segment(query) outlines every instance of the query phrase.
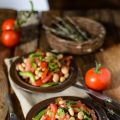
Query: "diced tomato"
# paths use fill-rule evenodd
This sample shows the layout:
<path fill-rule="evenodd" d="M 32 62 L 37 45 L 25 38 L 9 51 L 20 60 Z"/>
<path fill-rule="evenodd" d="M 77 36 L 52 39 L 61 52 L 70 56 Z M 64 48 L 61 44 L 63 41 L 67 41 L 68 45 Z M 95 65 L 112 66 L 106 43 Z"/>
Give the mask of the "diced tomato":
<path fill-rule="evenodd" d="M 35 70 L 36 69 L 32 68 L 32 66 L 30 62 L 30 59 L 28 58 L 26 58 L 25 67 L 26 65 L 25 70 L 25 71 L 29 71 L 34 72 Z"/>
<path fill-rule="evenodd" d="M 42 61 L 40 65 L 41 68 L 46 68 L 47 66 L 47 62 L 43 61 Z"/>
<path fill-rule="evenodd" d="M 43 84 L 41 78 L 40 80 L 36 80 L 33 85 L 35 86 L 39 86 L 38 87 L 42 85 Z"/>
<path fill-rule="evenodd" d="M 26 63 L 25 61 L 26 68 L 25 66 L 25 71 L 31 71 L 31 67 L 30 60 L 29 58 L 26 58 Z"/>
<path fill-rule="evenodd" d="M 41 79 L 45 79 L 49 70 L 47 69 L 49 68 L 45 68 L 45 71 L 43 73 L 42 72 Z"/>
<path fill-rule="evenodd" d="M 55 120 L 55 116 L 57 112 L 57 105 L 52 103 L 51 102 L 50 106 L 53 113 L 51 117 L 51 120 Z"/>
<path fill-rule="evenodd" d="M 53 75 L 51 72 L 47 75 L 49 76 L 45 76 L 47 77 L 41 81 L 44 83 L 45 83 L 51 80 L 51 79 Z"/>
<path fill-rule="evenodd" d="M 43 116 L 42 117 L 40 120 L 51 120 L 51 119 L 47 114 Z"/>

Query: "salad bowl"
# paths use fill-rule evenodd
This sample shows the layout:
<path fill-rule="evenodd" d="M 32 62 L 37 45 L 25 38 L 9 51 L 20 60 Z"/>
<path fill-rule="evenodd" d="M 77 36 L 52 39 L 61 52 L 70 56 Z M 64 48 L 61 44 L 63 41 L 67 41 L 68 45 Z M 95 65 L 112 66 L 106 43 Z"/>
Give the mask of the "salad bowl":
<path fill-rule="evenodd" d="M 28 81 L 28 77 L 25 82 L 24 77 L 27 77 L 27 76 L 31 78 L 32 81 L 36 81 L 32 79 L 36 77 L 30 75 L 28 71 L 26 72 L 22 72 L 17 70 L 17 65 L 18 65 L 24 61 L 23 59 L 27 58 L 30 55 L 34 55 L 35 52 L 34 52 L 27 54 L 16 59 L 12 64 L 10 68 L 10 76 L 12 80 L 16 85 L 17 83 L 17 86 L 27 91 L 32 92 L 44 92 L 48 93 L 55 92 L 59 92 L 69 87 L 73 84 L 76 83 L 76 79 L 78 71 L 77 68 L 77 64 L 76 66 L 75 61 L 76 60 L 72 59 L 70 65 L 69 75 L 64 82 L 57 82 L 53 83 L 53 81 L 51 86 L 51 83 L 47 83 L 46 85 L 38 86 L 33 83 L 35 85 L 32 85 L 27 82 L 26 81 Z"/>
<path fill-rule="evenodd" d="M 89 119 L 92 120 L 107 120 L 107 117 L 105 111 L 97 104 L 93 102 L 89 99 L 84 99 L 79 97 L 71 96 L 60 96 L 60 98 L 62 98 L 64 100 L 68 100 L 72 101 L 70 100 L 75 101 L 79 101 L 84 104 L 85 107 L 87 107 L 92 110 L 92 114 L 94 114 L 93 117 L 94 115 L 93 119 Z M 26 120 L 37 120 L 36 118 L 38 118 L 38 120 L 41 118 L 38 117 L 41 117 L 40 114 L 41 111 L 47 108 L 50 104 L 50 103 L 54 104 L 59 97 L 53 97 L 55 98 L 51 98 L 40 102 L 32 107 L 30 111 L 28 113 L 26 117 Z M 87 120 L 89 120 L 88 118 Z"/>

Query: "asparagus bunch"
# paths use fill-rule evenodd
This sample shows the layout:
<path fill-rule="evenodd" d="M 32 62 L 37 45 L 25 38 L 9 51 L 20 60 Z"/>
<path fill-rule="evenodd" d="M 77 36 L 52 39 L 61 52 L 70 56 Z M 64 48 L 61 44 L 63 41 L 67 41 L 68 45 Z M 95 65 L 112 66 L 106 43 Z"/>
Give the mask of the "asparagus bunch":
<path fill-rule="evenodd" d="M 49 26 L 43 25 L 43 28 L 48 31 L 49 31 L 58 36 L 64 38 L 68 40 L 79 42 L 85 41 L 91 38 L 91 35 L 86 31 L 80 28 L 80 26 L 76 25 L 75 21 L 74 21 L 69 17 L 68 16 L 64 18 L 56 17 L 54 17 L 55 20 L 53 21 L 51 26 Z"/>

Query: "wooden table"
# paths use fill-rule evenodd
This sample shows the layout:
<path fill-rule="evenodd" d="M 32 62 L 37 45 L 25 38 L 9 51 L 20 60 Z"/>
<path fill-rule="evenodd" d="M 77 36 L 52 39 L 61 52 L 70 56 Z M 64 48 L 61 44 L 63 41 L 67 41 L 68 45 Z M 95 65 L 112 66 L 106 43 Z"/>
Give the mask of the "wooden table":
<path fill-rule="evenodd" d="M 51 16 L 54 15 L 58 15 L 63 16 L 68 15 L 70 16 L 75 15 L 84 16 L 97 20 L 102 23 L 105 27 L 107 31 L 107 36 L 106 34 L 105 42 L 101 49 L 89 55 L 77 56 L 78 62 L 78 66 L 81 71 L 84 77 L 85 72 L 91 67 L 95 65 L 95 60 L 96 60 L 102 63 L 102 64 L 110 69 L 112 73 L 112 82 L 110 86 L 110 87 L 103 93 L 119 101 L 120 103 L 120 76 L 119 78 L 120 70 L 120 11 L 112 10 L 106 9 L 108 10 L 98 10 L 78 11 L 63 11 L 65 12 L 56 11 L 44 12 L 42 13 L 41 22 L 47 24 L 51 20 Z M 1 120 L 4 120 L 7 113 L 8 108 L 6 103 L 5 100 L 4 95 L 8 90 L 7 84 L 8 82 L 6 74 L 6 72 L 4 64 L 4 58 L 12 57 L 18 55 L 22 55 L 29 52 L 33 51 L 37 48 L 39 47 L 43 49 L 43 50 L 50 49 L 48 44 L 47 43 L 44 31 L 40 28 L 40 24 L 36 24 L 38 25 L 31 25 L 23 28 L 22 34 L 21 41 L 25 41 L 20 44 L 14 48 L 10 49 L 10 48 L 3 47 L 0 43 L 0 116 Z M 15 110 L 18 116 L 22 120 L 24 120 L 19 103 L 13 91 L 10 88 L 10 93 L 13 101 Z M 16 17 L 17 12 L 16 11 L 8 10 L 0 10 L 0 25 L 5 18 L 12 17 Z M 35 34 L 31 34 L 34 33 L 35 31 Z"/>

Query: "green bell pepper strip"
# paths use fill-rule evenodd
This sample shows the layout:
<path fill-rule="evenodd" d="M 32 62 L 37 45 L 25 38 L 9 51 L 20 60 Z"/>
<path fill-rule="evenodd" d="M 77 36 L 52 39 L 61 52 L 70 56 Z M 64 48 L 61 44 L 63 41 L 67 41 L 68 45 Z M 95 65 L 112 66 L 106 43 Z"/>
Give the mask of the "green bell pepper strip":
<path fill-rule="evenodd" d="M 51 62 L 56 59 L 56 55 L 55 54 L 51 54 L 50 56 L 45 57 L 45 61 L 47 62 Z"/>
<path fill-rule="evenodd" d="M 33 84 L 35 81 L 35 76 L 30 72 L 19 72 L 19 75 L 23 77 L 28 77 L 29 78 L 31 83 Z"/>
<path fill-rule="evenodd" d="M 55 69 L 59 68 L 58 64 L 56 63 L 49 63 L 48 66 L 50 70 L 50 71 L 54 71 Z"/>
<path fill-rule="evenodd" d="M 47 87 L 54 86 L 58 85 L 58 83 L 53 82 L 47 83 L 46 83 L 40 86 L 43 87 Z"/>
<path fill-rule="evenodd" d="M 38 52 L 36 52 L 29 55 L 30 62 L 33 68 L 36 68 L 37 66 L 34 62 L 35 57 L 38 57 L 40 61 L 43 59 L 42 55 Z"/>
<path fill-rule="evenodd" d="M 62 118 L 63 117 L 65 116 L 65 112 L 64 109 L 60 108 L 58 108 L 57 113 L 58 116 Z"/>
<path fill-rule="evenodd" d="M 40 120 L 40 118 L 44 115 L 46 110 L 44 110 L 40 111 L 34 118 L 31 119 L 34 120 Z"/>

